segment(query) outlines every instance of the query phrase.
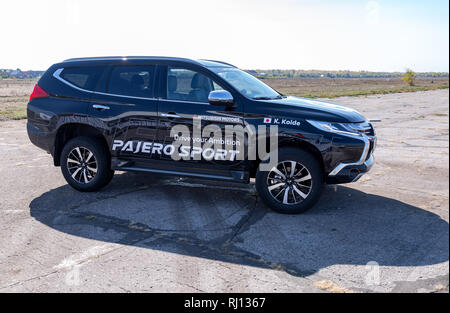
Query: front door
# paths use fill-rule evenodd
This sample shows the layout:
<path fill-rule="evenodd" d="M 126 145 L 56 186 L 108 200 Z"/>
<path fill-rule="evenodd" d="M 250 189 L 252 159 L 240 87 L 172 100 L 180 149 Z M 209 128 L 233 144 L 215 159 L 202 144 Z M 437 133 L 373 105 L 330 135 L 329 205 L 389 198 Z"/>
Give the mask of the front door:
<path fill-rule="evenodd" d="M 218 176 L 231 179 L 244 179 L 244 162 L 236 156 L 237 150 L 244 150 L 245 141 L 236 136 L 232 138 L 225 138 L 225 126 L 243 126 L 243 119 L 242 106 L 238 103 L 233 107 L 211 105 L 208 101 L 208 96 L 211 91 L 223 89 L 205 70 L 172 66 L 167 66 L 162 71 L 161 89 L 162 93 L 158 108 L 159 114 L 159 124 L 158 143 L 164 147 L 172 145 L 177 141 L 178 146 L 183 145 L 178 149 L 179 155 L 179 160 L 174 161 L 172 156 L 165 152 L 171 152 L 170 148 L 163 151 L 161 159 L 167 160 L 168 164 L 178 171 L 182 170 L 208 175 Z M 173 132 L 175 126 L 179 129 L 188 129 L 189 133 Z M 220 134 L 216 132 L 210 132 L 210 130 L 220 130 Z"/>

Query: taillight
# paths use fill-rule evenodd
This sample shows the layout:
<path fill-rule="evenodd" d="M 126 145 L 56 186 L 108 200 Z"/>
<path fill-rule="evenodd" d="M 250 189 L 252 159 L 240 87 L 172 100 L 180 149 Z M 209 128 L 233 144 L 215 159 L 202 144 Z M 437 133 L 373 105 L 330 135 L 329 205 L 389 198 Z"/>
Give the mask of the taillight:
<path fill-rule="evenodd" d="M 34 99 L 40 98 L 49 97 L 49 94 L 37 84 L 36 84 L 30 96 L 29 101 L 33 100 Z"/>

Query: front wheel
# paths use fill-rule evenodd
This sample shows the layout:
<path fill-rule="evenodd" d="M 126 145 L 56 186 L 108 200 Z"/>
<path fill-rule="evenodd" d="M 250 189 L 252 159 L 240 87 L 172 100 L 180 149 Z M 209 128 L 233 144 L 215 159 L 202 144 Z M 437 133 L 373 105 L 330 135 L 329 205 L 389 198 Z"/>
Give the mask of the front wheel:
<path fill-rule="evenodd" d="M 319 198 L 322 191 L 323 183 L 323 173 L 320 165 L 313 155 L 304 150 L 293 148 L 283 148 L 279 150 L 279 159 L 277 165 L 268 171 L 258 171 L 256 175 L 256 187 L 259 195 L 265 204 L 277 212 L 289 214 L 296 214 L 304 212 L 313 206 Z"/>
<path fill-rule="evenodd" d="M 76 137 L 68 142 L 64 147 L 61 154 L 61 168 L 63 175 L 68 183 L 74 188 L 80 191 L 96 191 L 108 184 L 113 177 L 114 171 L 110 169 L 110 160 L 108 151 L 103 142 L 96 138 L 84 137 Z"/>

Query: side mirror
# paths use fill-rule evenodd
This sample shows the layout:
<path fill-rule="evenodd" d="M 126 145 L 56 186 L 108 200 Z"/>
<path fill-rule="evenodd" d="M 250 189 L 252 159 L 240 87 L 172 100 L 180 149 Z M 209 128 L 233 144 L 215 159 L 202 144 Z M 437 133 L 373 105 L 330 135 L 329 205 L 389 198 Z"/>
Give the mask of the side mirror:
<path fill-rule="evenodd" d="M 211 105 L 226 106 L 231 106 L 235 103 L 233 97 L 230 92 L 229 92 L 225 90 L 216 90 L 210 92 L 208 98 L 208 100 Z"/>

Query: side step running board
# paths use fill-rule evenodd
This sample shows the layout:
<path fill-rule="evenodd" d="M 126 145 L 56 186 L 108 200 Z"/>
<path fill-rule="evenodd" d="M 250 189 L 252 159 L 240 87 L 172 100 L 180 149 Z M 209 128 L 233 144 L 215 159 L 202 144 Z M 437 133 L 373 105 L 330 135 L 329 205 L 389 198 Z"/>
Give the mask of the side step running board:
<path fill-rule="evenodd" d="M 231 172 L 231 176 L 225 176 L 208 174 L 198 173 L 194 173 L 181 171 L 177 171 L 157 169 L 152 168 L 134 167 L 123 166 L 119 167 L 114 167 L 115 170 L 133 171 L 142 172 L 149 172 L 154 173 L 171 175 L 184 176 L 203 178 L 211 179 L 224 180 L 233 181 L 248 182 L 248 179 L 244 172 L 237 171 Z"/>

